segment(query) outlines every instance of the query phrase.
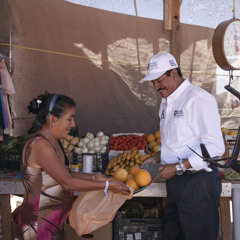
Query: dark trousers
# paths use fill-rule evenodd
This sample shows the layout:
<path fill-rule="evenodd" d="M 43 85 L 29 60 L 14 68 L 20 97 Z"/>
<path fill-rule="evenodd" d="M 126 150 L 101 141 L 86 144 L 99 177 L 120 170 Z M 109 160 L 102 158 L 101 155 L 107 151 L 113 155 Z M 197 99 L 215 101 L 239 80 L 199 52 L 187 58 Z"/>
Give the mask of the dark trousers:
<path fill-rule="evenodd" d="M 212 166 L 213 172 L 207 172 L 203 171 L 188 175 L 176 176 L 166 181 L 167 195 L 167 199 L 164 214 L 164 239 L 171 240 L 217 240 L 219 229 L 219 213 L 218 208 L 220 203 L 221 187 L 221 179 L 217 168 Z"/>

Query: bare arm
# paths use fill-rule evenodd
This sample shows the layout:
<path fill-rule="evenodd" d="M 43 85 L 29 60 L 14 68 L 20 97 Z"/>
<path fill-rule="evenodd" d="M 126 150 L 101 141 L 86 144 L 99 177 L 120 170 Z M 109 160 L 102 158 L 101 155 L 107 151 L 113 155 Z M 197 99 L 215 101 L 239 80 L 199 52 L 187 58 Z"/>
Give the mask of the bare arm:
<path fill-rule="evenodd" d="M 77 178 L 74 173 L 72 176 L 71 174 L 57 154 L 49 142 L 44 139 L 39 139 L 33 146 L 30 161 L 29 163 L 34 165 L 35 167 L 38 166 L 43 169 L 62 186 L 63 189 L 75 190 L 81 192 L 86 191 L 90 191 L 104 189 L 106 183 L 105 179 L 101 181 L 97 180 L 93 180 L 91 176 L 85 176 L 80 174 Z M 109 181 L 109 190 L 117 193 L 119 192 L 129 196 L 130 191 L 128 186 L 123 183 L 119 181 Z"/>
<path fill-rule="evenodd" d="M 158 171 L 159 169 L 160 173 L 158 177 L 159 178 L 164 179 L 168 179 L 176 175 L 176 164 L 165 164 L 167 165 L 163 165 L 159 166 Z M 183 160 L 183 163 L 186 168 L 187 169 L 192 168 L 192 167 L 188 159 L 184 159 L 186 160 Z"/>

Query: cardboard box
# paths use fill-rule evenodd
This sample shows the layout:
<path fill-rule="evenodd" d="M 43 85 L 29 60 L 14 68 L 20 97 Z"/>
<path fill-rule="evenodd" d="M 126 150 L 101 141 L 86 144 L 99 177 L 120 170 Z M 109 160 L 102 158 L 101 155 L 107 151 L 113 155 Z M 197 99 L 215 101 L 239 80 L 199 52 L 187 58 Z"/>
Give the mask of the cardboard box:
<path fill-rule="evenodd" d="M 95 240 L 112 240 L 112 222 L 111 222 L 106 225 L 89 234 L 89 235 L 85 237 L 83 236 L 78 236 L 75 230 L 68 224 L 67 223 L 66 229 L 66 233 L 67 239 L 74 240 L 84 240 L 88 239 Z"/>

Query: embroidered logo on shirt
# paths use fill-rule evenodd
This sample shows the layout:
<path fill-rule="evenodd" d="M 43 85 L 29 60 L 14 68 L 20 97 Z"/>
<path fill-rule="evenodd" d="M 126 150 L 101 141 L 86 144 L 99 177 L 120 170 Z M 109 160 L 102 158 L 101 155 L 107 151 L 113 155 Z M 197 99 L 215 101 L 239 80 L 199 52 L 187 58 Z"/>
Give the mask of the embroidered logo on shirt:
<path fill-rule="evenodd" d="M 183 117 L 183 110 L 175 110 L 174 113 L 174 118 L 181 117 Z"/>
<path fill-rule="evenodd" d="M 169 60 L 170 65 L 172 66 L 176 66 L 176 62 L 175 64 L 174 60 Z"/>
<path fill-rule="evenodd" d="M 161 119 L 164 119 L 164 109 L 161 114 Z"/>

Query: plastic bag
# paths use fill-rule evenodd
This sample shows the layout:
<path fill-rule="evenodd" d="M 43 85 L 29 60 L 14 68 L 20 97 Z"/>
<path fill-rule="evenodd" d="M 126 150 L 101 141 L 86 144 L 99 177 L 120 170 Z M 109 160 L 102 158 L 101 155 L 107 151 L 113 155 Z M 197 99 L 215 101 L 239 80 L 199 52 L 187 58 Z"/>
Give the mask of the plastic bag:
<path fill-rule="evenodd" d="M 70 212 L 69 219 L 70 226 L 74 229 L 79 236 L 90 233 L 99 228 L 109 223 L 114 217 L 117 211 L 127 199 L 131 199 L 133 195 L 133 189 L 130 188 L 131 192 L 129 196 L 124 195 L 119 193 L 114 193 L 110 191 L 108 192 L 108 196 L 105 196 L 104 191 L 102 190 L 87 192 L 83 193 L 76 199 Z"/>

